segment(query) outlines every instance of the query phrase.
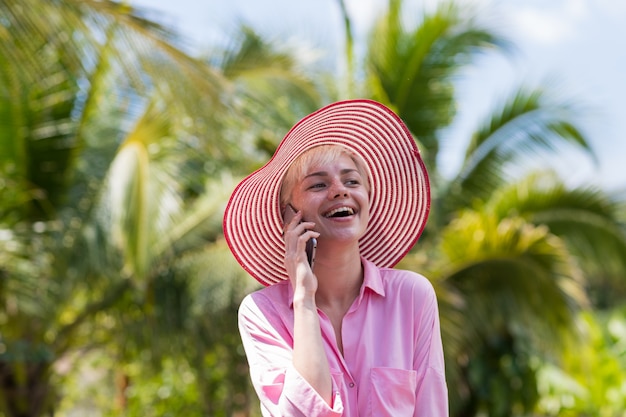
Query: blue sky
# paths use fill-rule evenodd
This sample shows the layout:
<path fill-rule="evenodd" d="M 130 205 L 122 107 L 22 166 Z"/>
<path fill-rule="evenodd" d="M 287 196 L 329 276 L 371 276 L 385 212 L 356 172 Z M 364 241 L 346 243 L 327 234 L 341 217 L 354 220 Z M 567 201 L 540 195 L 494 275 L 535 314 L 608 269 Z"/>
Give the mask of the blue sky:
<path fill-rule="evenodd" d="M 551 164 L 572 185 L 595 183 L 612 190 L 626 188 L 626 50 L 624 43 L 626 36 L 626 0 L 456 0 L 474 4 L 481 10 L 481 18 L 510 37 L 519 49 L 514 58 L 486 57 L 464 74 L 464 81 L 459 87 L 459 118 L 448 132 L 448 145 L 442 149 L 443 172 L 452 172 L 458 165 L 462 147 L 469 133 L 492 107 L 503 100 L 507 92 L 518 85 L 557 84 L 559 93 L 575 100 L 586 109 L 582 125 L 597 153 L 597 166 L 576 151 L 562 150 Z M 321 53 L 331 45 L 339 45 L 342 40 L 342 23 L 336 0 L 130 0 L 131 5 L 149 8 L 158 12 L 153 17 L 175 28 L 193 41 L 199 47 L 220 42 L 234 32 L 237 22 L 242 21 L 252 25 L 263 34 L 278 37 L 286 42 L 307 45 L 306 50 L 317 50 Z M 364 35 L 372 21 L 386 5 L 387 0 L 345 0 L 358 38 Z M 424 7 L 432 7 L 438 0 L 404 0 L 406 15 L 410 16 Z"/>

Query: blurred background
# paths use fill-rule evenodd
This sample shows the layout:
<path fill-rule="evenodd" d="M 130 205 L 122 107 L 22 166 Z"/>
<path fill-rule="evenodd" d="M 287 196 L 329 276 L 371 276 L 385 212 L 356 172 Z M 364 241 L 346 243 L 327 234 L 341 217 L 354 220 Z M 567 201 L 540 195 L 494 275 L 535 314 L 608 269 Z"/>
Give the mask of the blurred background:
<path fill-rule="evenodd" d="M 333 0 L 211 1 L 3 0 L 0 4 L 0 416 L 259 416 L 258 400 L 249 383 L 247 366 L 237 330 L 236 313 L 241 297 L 260 286 L 235 263 L 222 237 L 221 219 L 228 196 L 239 180 L 266 162 L 285 133 L 298 119 L 335 100 L 358 97 L 373 98 L 393 108 L 409 126 L 430 172 L 433 202 L 425 234 L 399 267 L 418 271 L 430 279 L 438 294 L 452 416 L 626 416 L 626 172 L 621 163 L 626 150 L 625 51 L 622 45 L 626 5 L 608 0 L 503 1 Z"/>

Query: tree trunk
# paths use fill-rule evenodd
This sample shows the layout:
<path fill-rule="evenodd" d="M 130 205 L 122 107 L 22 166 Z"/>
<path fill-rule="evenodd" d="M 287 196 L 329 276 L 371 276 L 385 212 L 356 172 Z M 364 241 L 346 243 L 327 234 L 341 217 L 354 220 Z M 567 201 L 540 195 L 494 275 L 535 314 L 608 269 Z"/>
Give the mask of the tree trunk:
<path fill-rule="evenodd" d="M 130 384 L 130 377 L 124 372 L 118 372 L 116 379 L 116 406 L 119 412 L 122 413 L 127 409 L 127 397 L 126 392 Z"/>
<path fill-rule="evenodd" d="M 53 414 L 52 393 L 49 378 L 50 362 L 31 363 L 6 360 L 0 360 L 0 408 L 0 413 L 4 412 L 7 417 L 42 417 L 46 411 Z"/>

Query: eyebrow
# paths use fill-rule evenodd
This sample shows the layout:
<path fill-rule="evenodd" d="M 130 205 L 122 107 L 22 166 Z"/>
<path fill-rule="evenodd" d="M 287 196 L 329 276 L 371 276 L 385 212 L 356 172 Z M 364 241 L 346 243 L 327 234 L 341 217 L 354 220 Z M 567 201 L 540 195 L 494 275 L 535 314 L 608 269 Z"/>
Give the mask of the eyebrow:
<path fill-rule="evenodd" d="M 326 171 L 319 171 L 308 174 L 303 178 L 305 179 L 310 177 L 319 176 L 328 176 L 328 172 Z M 360 172 L 356 169 L 350 168 L 345 168 L 347 169 L 342 169 L 340 172 L 341 175 L 343 175 L 355 172 L 359 174 L 360 176 Z"/>

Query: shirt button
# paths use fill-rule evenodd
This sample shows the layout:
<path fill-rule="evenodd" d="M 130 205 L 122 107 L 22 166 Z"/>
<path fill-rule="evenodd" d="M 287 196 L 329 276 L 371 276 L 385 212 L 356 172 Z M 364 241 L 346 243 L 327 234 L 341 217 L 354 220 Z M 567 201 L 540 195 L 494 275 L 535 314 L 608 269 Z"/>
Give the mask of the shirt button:
<path fill-rule="evenodd" d="M 354 382 L 350 382 L 349 385 L 350 388 L 353 388 L 355 386 Z"/>

